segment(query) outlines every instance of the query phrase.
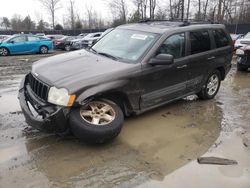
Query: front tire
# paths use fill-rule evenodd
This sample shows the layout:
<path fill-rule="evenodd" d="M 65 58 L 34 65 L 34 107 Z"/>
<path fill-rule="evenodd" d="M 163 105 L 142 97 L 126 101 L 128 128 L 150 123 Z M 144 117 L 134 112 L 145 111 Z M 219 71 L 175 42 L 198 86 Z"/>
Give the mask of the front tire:
<path fill-rule="evenodd" d="M 8 56 L 9 54 L 9 52 L 7 48 L 1 47 L 0 48 L 0 56 Z"/>
<path fill-rule="evenodd" d="M 121 131 L 124 120 L 124 116 L 122 111 L 120 107 L 116 104 L 111 101 L 107 100 L 94 100 L 83 106 L 72 111 L 69 118 L 70 127 L 73 133 L 76 137 L 89 143 L 104 143 L 109 141 L 115 138 Z"/>
<path fill-rule="evenodd" d="M 210 73 L 208 77 L 204 86 L 203 86 L 201 91 L 197 94 L 199 98 L 204 100 L 213 99 L 216 95 L 220 87 L 221 79 L 221 75 L 219 71 L 217 70 L 213 71 L 215 72 Z"/>

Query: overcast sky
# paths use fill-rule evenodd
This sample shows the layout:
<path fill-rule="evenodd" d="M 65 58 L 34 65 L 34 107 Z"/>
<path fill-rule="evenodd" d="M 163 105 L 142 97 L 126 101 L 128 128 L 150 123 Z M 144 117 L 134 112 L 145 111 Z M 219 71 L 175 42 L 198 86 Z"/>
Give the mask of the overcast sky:
<path fill-rule="evenodd" d="M 39 1 L 40 0 L 0 0 L 0 17 L 4 16 L 10 18 L 15 14 L 18 14 L 24 17 L 28 15 L 35 21 L 38 22 L 42 17 L 45 21 L 50 22 L 50 19 L 47 12 L 46 11 Z M 111 15 L 108 9 L 107 2 L 106 0 L 75 0 L 75 6 L 77 11 L 82 18 L 86 15 L 85 8 L 87 6 L 92 6 L 98 13 L 102 18 L 106 20 L 110 20 L 111 19 Z M 63 23 L 63 17 L 65 17 L 68 13 L 67 8 L 69 5 L 69 0 L 61 0 L 60 4 L 62 8 L 61 8 L 56 12 L 56 16 L 57 20 L 59 23 Z"/>

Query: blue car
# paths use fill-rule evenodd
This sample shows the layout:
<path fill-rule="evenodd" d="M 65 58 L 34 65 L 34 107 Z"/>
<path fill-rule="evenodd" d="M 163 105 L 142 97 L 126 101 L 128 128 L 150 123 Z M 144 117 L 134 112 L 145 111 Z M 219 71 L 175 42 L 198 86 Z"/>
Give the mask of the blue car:
<path fill-rule="evenodd" d="M 13 35 L 13 36 L 6 39 L 1 42 L 0 43 L 0 56 L 4 56 L 16 54 L 28 54 L 37 53 L 46 54 L 50 51 L 53 50 L 53 42 L 49 39 L 32 35 L 21 34 L 19 35 Z"/>

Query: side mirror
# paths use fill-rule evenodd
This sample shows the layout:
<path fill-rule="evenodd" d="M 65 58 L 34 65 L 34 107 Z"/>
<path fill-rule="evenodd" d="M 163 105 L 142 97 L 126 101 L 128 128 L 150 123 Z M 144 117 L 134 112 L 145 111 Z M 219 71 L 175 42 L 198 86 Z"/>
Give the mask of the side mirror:
<path fill-rule="evenodd" d="M 158 54 L 158 55 L 150 59 L 149 64 L 152 65 L 169 65 L 173 64 L 174 60 L 174 59 L 173 55 L 167 54 Z"/>

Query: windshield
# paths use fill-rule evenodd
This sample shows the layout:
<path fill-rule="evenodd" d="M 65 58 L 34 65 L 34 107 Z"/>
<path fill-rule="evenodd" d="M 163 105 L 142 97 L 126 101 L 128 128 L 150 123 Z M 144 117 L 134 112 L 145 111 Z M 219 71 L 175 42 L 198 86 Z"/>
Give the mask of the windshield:
<path fill-rule="evenodd" d="M 99 41 L 92 47 L 97 53 L 107 54 L 114 57 L 134 62 L 138 60 L 155 41 L 159 38 L 159 34 L 150 33 L 139 31 L 120 29 L 115 29 L 109 33 Z"/>
<path fill-rule="evenodd" d="M 9 36 L 5 38 L 4 39 L 2 42 L 7 42 L 15 37 L 16 36 Z"/>

